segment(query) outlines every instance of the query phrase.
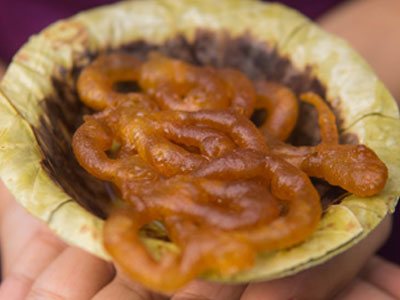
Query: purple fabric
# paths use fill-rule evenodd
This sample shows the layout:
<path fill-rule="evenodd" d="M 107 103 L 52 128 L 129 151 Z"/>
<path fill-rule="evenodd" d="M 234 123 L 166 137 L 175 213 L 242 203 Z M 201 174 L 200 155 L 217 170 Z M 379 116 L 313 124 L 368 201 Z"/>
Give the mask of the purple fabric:
<path fill-rule="evenodd" d="M 100 5 L 112 3 L 118 1 L 106 0 L 64 0 L 60 1 L 48 0 L 0 0 L 0 59 L 9 62 L 17 50 L 26 42 L 30 35 L 37 33 L 50 24 L 57 20 L 71 16 L 82 10 L 88 9 Z"/>
<path fill-rule="evenodd" d="M 276 1 L 298 10 L 312 19 L 316 19 L 317 18 L 327 11 L 341 2 L 343 2 L 343 0 L 321 0 L 317 1 L 313 0 L 282 0 L 280 1 Z"/>
<path fill-rule="evenodd" d="M 37 33 L 48 25 L 59 19 L 66 18 L 82 10 L 88 9 L 96 6 L 113 3 L 119 1 L 113 0 L 64 0 L 60 1 L 48 0 L 0 0 L 0 58 L 4 61 L 9 62 L 17 50 L 26 42 L 30 35 Z M 282 3 L 301 11 L 311 18 L 316 18 L 329 9 L 343 0 L 327 0 L 323 1 L 303 0 L 283 0 Z"/>
<path fill-rule="evenodd" d="M 58 19 L 66 18 L 82 10 L 91 8 L 96 6 L 118 2 L 114 0 L 62 0 L 57 1 L 53 0 L 0 0 L 0 58 L 4 61 L 9 62 L 14 54 L 22 44 L 26 42 L 30 35 L 37 33 L 45 27 Z M 301 11 L 312 19 L 316 18 L 339 3 L 344 0 L 321 0 L 317 1 L 311 0 L 284 0 L 277 1 Z M 400 264 L 400 242 L 396 239 L 400 234 L 400 208 L 395 215 L 394 224 L 394 230 L 389 240 L 381 251 L 384 256 Z"/>

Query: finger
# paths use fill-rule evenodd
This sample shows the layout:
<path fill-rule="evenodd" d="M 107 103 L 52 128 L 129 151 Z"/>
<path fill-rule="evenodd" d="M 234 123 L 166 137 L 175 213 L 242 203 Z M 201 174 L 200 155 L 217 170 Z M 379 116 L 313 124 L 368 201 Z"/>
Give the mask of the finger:
<path fill-rule="evenodd" d="M 111 282 L 102 289 L 94 296 L 92 300 L 98 300 L 119 299 L 142 300 L 160 300 L 167 299 L 169 298 L 159 295 L 157 295 L 147 290 L 142 286 L 134 282 L 128 278 L 121 274 L 118 274 Z"/>
<path fill-rule="evenodd" d="M 377 300 L 375 299 L 384 300 L 394 300 L 399 299 L 393 297 L 370 283 L 360 279 L 356 279 L 353 284 L 352 284 L 344 291 L 334 298 L 334 300 L 352 300 L 356 299 L 369 300 Z"/>
<path fill-rule="evenodd" d="M 28 214 L 12 197 L 9 193 L 1 189 L 0 194 L 2 205 L 2 210 L 0 222 L 1 224 L 1 239 L 2 269 L 2 275 L 6 278 L 12 267 L 24 254 L 29 243 L 36 239 L 41 243 L 49 245 L 49 240 L 51 240 L 50 245 L 57 244 L 49 237 L 53 235 L 44 223 Z M 3 199 L 7 199 L 8 203 L 4 204 Z"/>
<path fill-rule="evenodd" d="M 48 231 L 39 230 L 34 234 L 24 248 L 24 250 L 18 259 L 11 267 L 11 269 L 7 274 L 0 287 L 0 300 L 11 299 L 17 300 L 25 298 L 31 287 L 33 282 L 46 267 L 62 252 L 65 247 L 64 243 L 54 235 Z"/>
<path fill-rule="evenodd" d="M 366 281 L 367 281 L 397 298 L 400 299 L 400 267 L 395 264 L 385 260 L 376 256 L 371 258 L 368 264 L 365 266 L 359 276 Z"/>
<path fill-rule="evenodd" d="M 208 282 L 198 280 L 192 282 L 187 285 L 181 290 L 173 296 L 171 300 L 231 300 L 240 299 L 241 296 L 247 285 L 231 285 L 223 284 Z"/>
<path fill-rule="evenodd" d="M 37 279 L 33 285 L 26 299 L 44 299 L 48 300 L 57 299 L 62 299 L 85 300 L 90 299 L 105 285 L 111 281 L 114 275 L 114 270 L 111 264 L 84 251 L 75 247 L 69 247 L 54 260 L 48 267 Z"/>
<path fill-rule="evenodd" d="M 295 298 L 296 300 L 305 299 L 309 300 L 316 299 L 328 299 L 344 288 L 355 276 L 364 264 L 367 259 L 380 247 L 390 232 L 391 222 L 390 218 L 385 218 L 382 222 L 369 236 L 354 247 L 321 265 L 315 267 L 301 272 L 295 275 L 279 279 L 261 283 L 250 284 L 242 296 L 241 300 L 252 300 L 268 298 L 275 299 L 286 299 Z"/>

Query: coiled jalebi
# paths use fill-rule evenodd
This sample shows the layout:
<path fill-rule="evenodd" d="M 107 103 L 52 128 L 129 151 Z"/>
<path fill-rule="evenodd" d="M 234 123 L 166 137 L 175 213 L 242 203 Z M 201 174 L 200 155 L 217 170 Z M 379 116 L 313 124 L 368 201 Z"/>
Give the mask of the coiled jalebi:
<path fill-rule="evenodd" d="M 197 67 L 186 63 L 182 61 L 170 59 L 158 53 L 151 53 L 149 56 L 149 61 L 143 64 L 139 81 L 140 86 L 149 94 L 155 98 L 162 110 L 172 110 L 195 111 L 203 109 L 225 109 L 230 108 L 235 111 L 248 117 L 252 114 L 256 97 L 253 85 L 248 78 L 238 71 L 233 69 L 224 69 L 220 70 L 210 67 Z"/>
<path fill-rule="evenodd" d="M 219 268 L 220 272 L 236 271 L 240 267 L 253 265 L 256 252 L 267 249 L 278 249 L 289 246 L 305 239 L 315 228 L 320 217 L 321 209 L 318 195 L 306 175 L 281 159 L 250 150 L 238 150 L 226 154 L 202 166 L 189 176 L 177 176 L 163 182 L 148 194 L 141 197 L 147 208 L 135 218 L 123 223 L 125 227 L 121 230 L 119 216 L 126 216 L 126 211 L 117 211 L 106 224 L 105 245 L 117 262 L 136 278 L 140 278 L 150 287 L 166 291 L 175 289 L 206 269 L 214 269 L 218 263 L 224 262 L 224 269 Z M 181 255 L 175 254 L 164 256 L 160 262 L 155 262 L 138 241 L 138 231 L 141 226 L 155 219 L 164 221 L 169 231 L 176 232 L 171 238 L 181 249 Z M 246 178 L 253 178 L 259 176 L 271 184 L 271 192 L 287 202 L 289 213 L 280 217 L 277 210 L 278 199 L 272 199 L 267 189 L 269 183 L 263 186 L 255 181 L 246 181 Z M 180 224 L 185 221 L 191 229 L 190 235 L 182 235 L 181 229 L 176 228 L 177 223 L 167 221 L 170 216 L 179 216 Z M 250 217 L 255 219 L 249 227 L 244 221 Z M 137 264 L 130 257 L 135 257 L 142 262 Z M 214 199 L 214 206 L 204 204 Z M 244 161 L 235 167 L 231 162 Z M 226 215 L 220 215 L 222 207 Z M 242 207 L 249 204 L 253 209 Z M 233 212 L 241 208 L 238 215 Z M 202 218 L 198 219 L 198 214 L 203 213 Z M 227 264 L 231 259 L 235 259 L 233 263 Z M 129 233 L 129 240 L 124 238 Z M 192 201 L 201 203 L 193 204 Z"/>
<path fill-rule="evenodd" d="M 112 212 L 105 225 L 104 234 L 105 246 L 115 261 L 132 277 L 150 288 L 163 292 L 175 290 L 207 269 L 216 269 L 227 275 L 252 266 L 259 251 L 285 248 L 303 241 L 316 229 L 321 215 L 320 199 L 308 176 L 322 177 L 329 182 L 361 195 L 375 194 L 383 188 L 387 177 L 387 168 L 370 149 L 361 145 L 340 145 L 334 116 L 327 105 L 314 94 L 302 94 L 303 100 L 312 103 L 318 110 L 322 142 L 316 146 L 295 147 L 284 143 L 297 123 L 298 103 L 294 94 L 282 85 L 261 80 L 254 84 L 238 70 L 194 66 L 153 52 L 145 63 L 126 55 L 102 55 L 83 71 L 78 81 L 78 91 L 85 104 L 99 111 L 85 118 L 84 123 L 73 136 L 73 149 L 80 164 L 92 175 L 113 183 L 120 192 L 127 205 Z M 138 236 L 139 228 L 155 220 L 163 221 L 171 240 L 180 248 L 180 253 L 168 252 L 157 262 L 142 244 Z M 112 89 L 120 81 L 136 81 L 141 90 L 125 94 Z M 255 109 L 265 109 L 269 114 L 258 130 L 249 119 Z M 116 141 L 120 145 L 119 150 L 110 157 L 109 152 Z"/>
<path fill-rule="evenodd" d="M 163 110 L 175 110 L 194 111 L 202 109 L 223 109 L 229 107 L 229 92 L 225 87 L 224 81 L 218 75 L 218 71 L 212 68 L 201 68 L 187 64 L 182 61 L 170 59 L 158 53 L 152 53 L 149 57 L 149 61 L 143 64 L 140 76 L 139 83 L 146 93 L 152 95 Z"/>
<path fill-rule="evenodd" d="M 86 105 L 96 110 L 101 110 L 112 104 L 115 101 L 119 99 L 134 101 L 138 107 L 148 110 L 154 109 L 155 105 L 148 96 L 134 92 L 128 93 L 119 93 L 114 89 L 114 85 L 118 82 L 135 82 L 139 79 L 141 67 L 141 61 L 130 55 L 119 53 L 120 54 L 101 55 L 91 64 L 82 70 L 77 83 L 77 91 L 82 102 Z"/>
<path fill-rule="evenodd" d="M 267 117 L 265 121 L 259 128 L 262 134 L 266 134 L 271 135 L 284 142 L 289 136 L 296 125 L 298 114 L 298 102 L 296 97 L 291 90 L 280 84 L 263 80 L 257 80 L 254 84 L 256 89 L 257 99 L 255 107 L 257 109 L 265 109 L 267 112 Z"/>
<path fill-rule="evenodd" d="M 317 94 L 310 93 L 300 95 L 303 100 L 313 104 L 317 108 L 319 115 L 319 122 L 321 134 L 321 143 L 314 147 L 306 147 L 308 146 L 296 147 L 282 143 L 271 136 L 267 137 L 267 140 L 274 145 L 272 152 L 282 157 L 305 172 L 310 176 L 322 178 L 329 182 L 330 184 L 339 186 L 350 192 L 360 196 L 371 196 L 376 194 L 384 188 L 388 175 L 388 171 L 385 165 L 370 148 L 363 145 L 339 145 L 339 138 L 334 116 L 327 105 Z"/>

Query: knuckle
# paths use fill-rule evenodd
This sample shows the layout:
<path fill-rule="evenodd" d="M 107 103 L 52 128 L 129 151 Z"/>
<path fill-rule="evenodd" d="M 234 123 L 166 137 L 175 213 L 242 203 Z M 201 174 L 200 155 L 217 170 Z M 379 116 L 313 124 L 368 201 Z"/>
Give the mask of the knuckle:
<path fill-rule="evenodd" d="M 33 287 L 31 291 L 29 293 L 26 299 L 27 300 L 67 300 L 67 297 L 58 293 L 54 291 L 52 291 L 39 287 Z"/>
<path fill-rule="evenodd" d="M 39 243 L 48 246 L 48 247 L 57 249 L 62 247 L 63 244 L 61 240 L 46 228 L 39 228 L 33 236 L 31 242 Z"/>
<path fill-rule="evenodd" d="M 25 274 L 21 272 L 16 271 L 12 271 L 7 275 L 6 280 L 7 280 L 16 282 L 23 286 L 31 286 L 33 282 L 33 278 L 32 278 Z"/>

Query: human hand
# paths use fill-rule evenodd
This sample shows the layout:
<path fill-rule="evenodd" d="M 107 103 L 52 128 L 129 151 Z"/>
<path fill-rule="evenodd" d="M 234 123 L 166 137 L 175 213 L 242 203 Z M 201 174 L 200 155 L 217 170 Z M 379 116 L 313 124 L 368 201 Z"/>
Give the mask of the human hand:
<path fill-rule="evenodd" d="M 40 299 L 53 300 L 66 299 L 70 300 L 81 299 L 150 299 L 150 293 L 139 287 L 129 283 L 121 276 L 117 276 L 113 265 L 98 258 L 78 248 L 67 245 L 52 233 L 44 223 L 29 215 L 11 196 L 0 181 L 0 237 L 2 261 L 2 269 L 3 281 L 0 287 L 0 300 Z"/>
<path fill-rule="evenodd" d="M 115 270 L 112 265 L 75 247 L 68 246 L 47 229 L 46 225 L 27 214 L 14 200 L 4 187 L 0 185 L 0 235 L 2 259 L 3 281 L 0 287 L 0 300 L 13 299 L 72 299 L 117 299 L 160 300 L 169 298 L 154 294 L 134 283 Z M 355 247 L 324 264 L 282 279 L 246 285 L 228 285 L 196 281 L 191 283 L 170 298 L 174 300 L 206 299 L 231 300 L 238 299 L 245 300 L 274 299 L 330 299 L 335 295 L 335 300 L 354 299 L 393 299 L 400 298 L 400 288 L 397 284 L 400 280 L 400 268 L 380 258 L 371 256 L 386 238 L 390 230 L 390 219 L 386 218 L 380 226 L 367 238 Z"/>

